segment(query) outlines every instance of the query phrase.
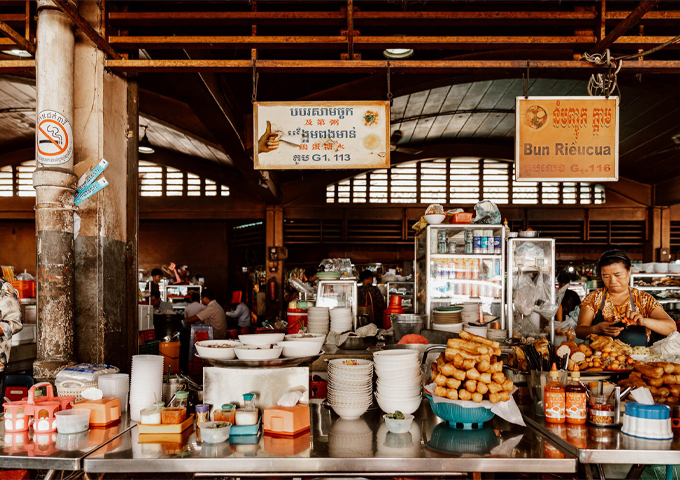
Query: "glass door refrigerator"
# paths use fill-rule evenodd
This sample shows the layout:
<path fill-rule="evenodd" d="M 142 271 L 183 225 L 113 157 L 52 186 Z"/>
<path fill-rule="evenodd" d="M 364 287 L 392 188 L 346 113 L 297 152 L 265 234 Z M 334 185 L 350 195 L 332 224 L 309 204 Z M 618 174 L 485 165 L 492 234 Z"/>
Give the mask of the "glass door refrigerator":
<path fill-rule="evenodd" d="M 555 252 L 555 238 L 539 238 L 512 238 L 508 240 L 508 273 L 507 277 L 508 321 L 508 336 L 512 337 L 514 324 L 516 330 L 518 321 L 531 321 L 538 331 L 540 324 L 540 312 L 551 310 L 551 305 L 555 305 L 555 282 L 556 275 Z M 550 333 L 550 341 L 554 342 L 555 331 L 554 314 L 544 320 L 549 321 Z"/>
<path fill-rule="evenodd" d="M 505 328 L 505 291 L 503 284 L 505 273 L 505 228 L 501 225 L 449 224 L 430 225 L 416 233 L 415 244 L 415 269 L 414 273 L 416 285 L 415 313 L 428 315 L 428 329 L 434 309 L 463 303 L 469 301 L 481 303 L 484 314 L 496 317 L 500 320 L 501 328 Z"/>

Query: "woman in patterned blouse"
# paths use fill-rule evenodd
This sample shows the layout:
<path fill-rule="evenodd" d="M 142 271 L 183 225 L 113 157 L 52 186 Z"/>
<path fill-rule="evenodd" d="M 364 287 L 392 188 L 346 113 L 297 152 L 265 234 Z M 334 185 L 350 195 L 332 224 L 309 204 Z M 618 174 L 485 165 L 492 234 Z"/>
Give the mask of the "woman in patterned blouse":
<path fill-rule="evenodd" d="M 0 390 L 4 395 L 4 372 L 9 361 L 12 335 L 19 332 L 22 328 L 22 317 L 19 299 L 17 291 L 7 282 L 0 278 Z"/>
<path fill-rule="evenodd" d="M 598 263 L 598 269 L 605 287 L 589 294 L 582 303 L 576 333 L 579 338 L 585 339 L 591 334 L 603 335 L 620 338 L 624 342 L 634 346 L 647 346 L 651 332 L 666 336 L 676 330 L 676 325 L 655 298 L 645 292 L 630 287 L 631 261 L 625 252 L 614 250 L 603 253 Z"/>

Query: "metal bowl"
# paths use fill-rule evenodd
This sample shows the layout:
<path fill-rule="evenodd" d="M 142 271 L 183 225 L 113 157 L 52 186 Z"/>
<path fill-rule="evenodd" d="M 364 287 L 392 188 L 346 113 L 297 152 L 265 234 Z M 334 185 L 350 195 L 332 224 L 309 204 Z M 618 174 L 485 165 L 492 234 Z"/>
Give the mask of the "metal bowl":
<path fill-rule="evenodd" d="M 394 332 L 394 341 L 399 342 L 403 336 L 410 334 L 420 334 L 421 330 L 426 327 L 427 315 L 409 314 L 390 314 L 390 319 Z"/>
<path fill-rule="evenodd" d="M 534 231 L 523 231 L 519 232 L 519 237 L 522 238 L 535 238 L 540 236 L 540 232 L 538 231 L 532 230 Z"/>
<path fill-rule="evenodd" d="M 345 341 L 337 347 L 344 350 L 365 350 L 376 343 L 377 343 L 377 338 L 374 336 L 349 336 Z"/>

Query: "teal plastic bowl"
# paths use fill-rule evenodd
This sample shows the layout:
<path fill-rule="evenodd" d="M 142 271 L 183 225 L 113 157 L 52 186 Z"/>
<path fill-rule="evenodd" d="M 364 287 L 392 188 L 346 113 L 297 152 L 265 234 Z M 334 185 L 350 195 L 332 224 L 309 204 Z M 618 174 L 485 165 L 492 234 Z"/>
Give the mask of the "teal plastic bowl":
<path fill-rule="evenodd" d="M 437 416 L 449 423 L 450 426 L 454 427 L 467 429 L 482 428 L 483 423 L 492 419 L 495 414 L 488 409 L 482 407 L 474 408 L 465 408 L 455 404 L 442 402 L 436 403 L 430 399 L 430 404 L 433 411 Z"/>

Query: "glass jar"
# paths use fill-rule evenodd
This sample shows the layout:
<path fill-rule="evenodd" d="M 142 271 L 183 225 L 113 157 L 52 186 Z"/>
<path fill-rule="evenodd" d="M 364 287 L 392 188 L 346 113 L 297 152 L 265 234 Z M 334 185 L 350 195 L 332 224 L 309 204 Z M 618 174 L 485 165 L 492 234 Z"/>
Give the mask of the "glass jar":
<path fill-rule="evenodd" d="M 255 393 L 248 393 L 243 395 L 244 401 L 244 406 L 236 411 L 235 420 L 235 425 L 256 425 L 259 420 L 258 410 L 255 404 Z"/>
<path fill-rule="evenodd" d="M 607 402 L 607 397 L 603 395 L 591 397 L 588 407 L 588 422 L 594 425 L 605 426 L 611 426 L 614 422 L 614 402 Z"/>
<path fill-rule="evenodd" d="M 201 426 L 201 424 L 209 421 L 210 405 L 204 404 L 196 405 L 196 424 Z"/>
<path fill-rule="evenodd" d="M 221 421 L 230 422 L 233 426 L 235 423 L 235 415 L 236 409 L 235 405 L 231 404 L 223 404 L 222 407 L 213 411 L 213 421 Z"/>

